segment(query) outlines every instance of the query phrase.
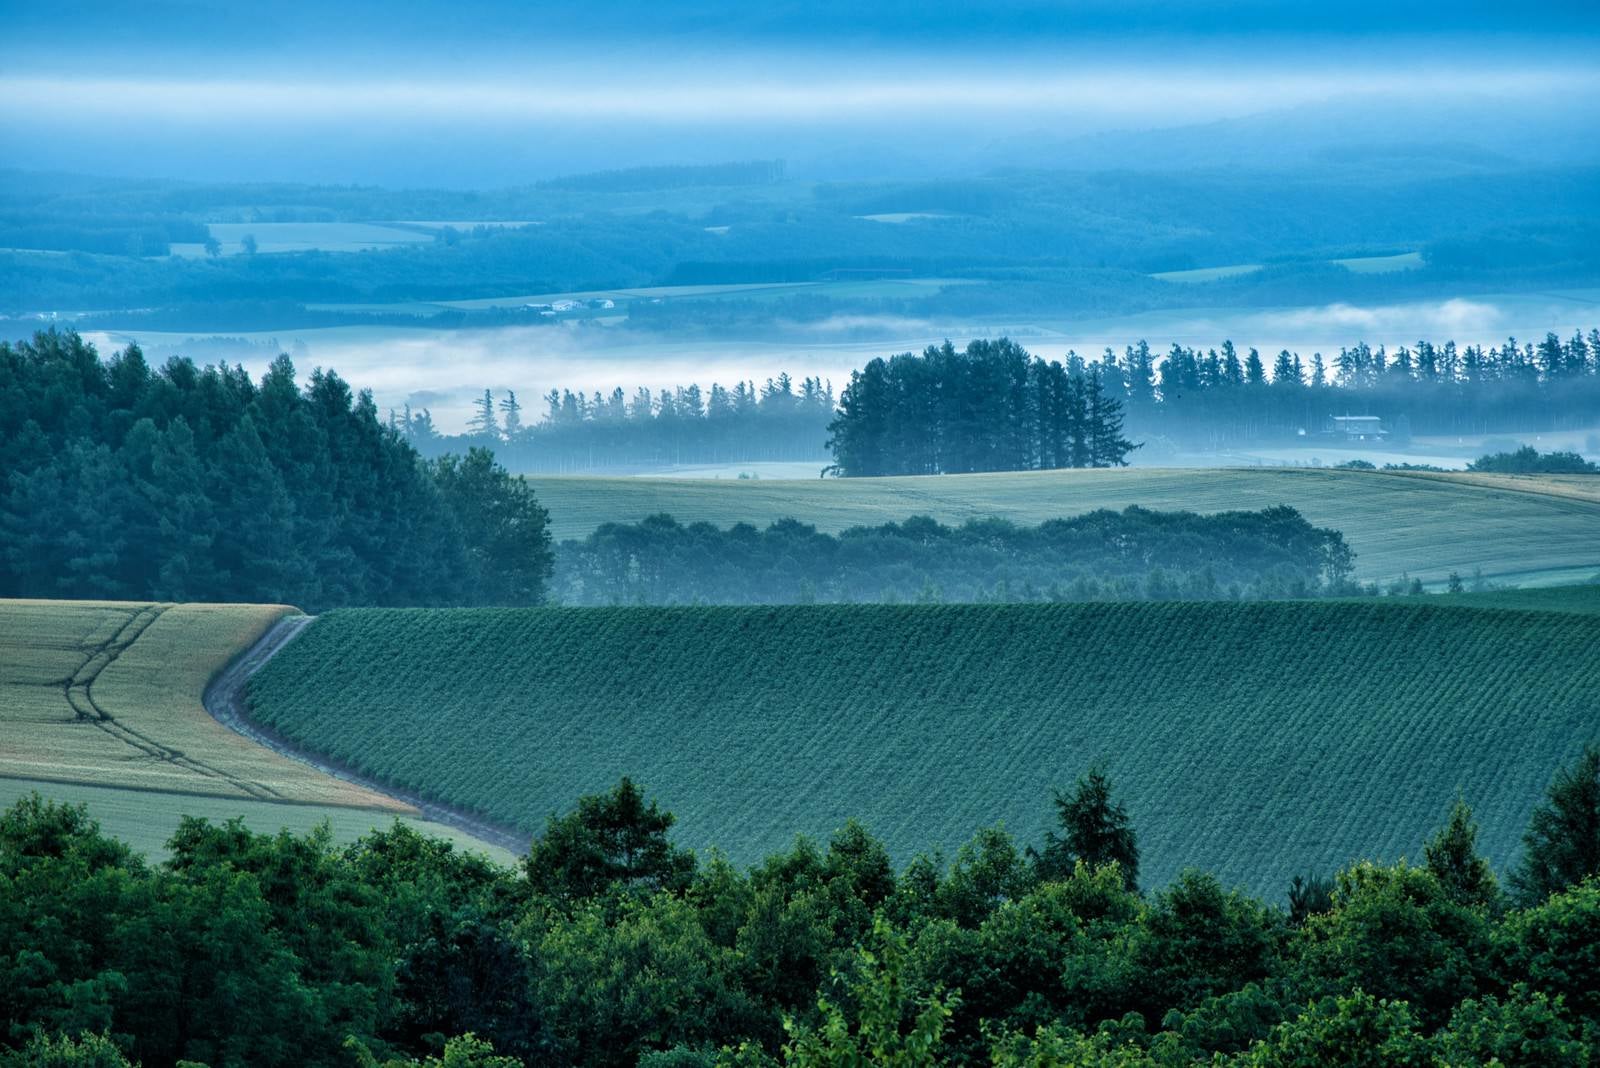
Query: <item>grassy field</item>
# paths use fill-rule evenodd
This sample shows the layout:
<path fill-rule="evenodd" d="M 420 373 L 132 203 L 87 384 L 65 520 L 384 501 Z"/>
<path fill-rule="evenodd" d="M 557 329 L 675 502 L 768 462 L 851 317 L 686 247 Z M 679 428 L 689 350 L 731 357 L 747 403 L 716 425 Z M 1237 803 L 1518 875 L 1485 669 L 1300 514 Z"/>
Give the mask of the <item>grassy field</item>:
<path fill-rule="evenodd" d="M 1332 262 L 1340 265 L 1355 273 L 1374 274 L 1417 269 L 1425 265 L 1421 253 L 1415 251 L 1393 255 L 1360 257 L 1333 260 Z"/>
<path fill-rule="evenodd" d="M 1376 274 L 1415 269 L 1424 266 L 1422 255 L 1416 251 L 1393 255 L 1344 258 L 1328 261 L 1360 274 Z M 1249 274 L 1262 270 L 1263 264 L 1239 264 L 1154 273 L 1152 277 L 1171 282 L 1186 283 L 1202 283 Z"/>
<path fill-rule="evenodd" d="M 327 816 L 346 836 L 386 823 L 413 808 L 276 754 L 217 723 L 205 711 L 200 697 L 212 677 L 291 609 L 283 605 L 173 605 L 112 602 L 0 601 L 0 804 L 35 790 L 65 800 L 89 800 L 104 823 L 145 843 L 164 841 L 181 812 L 220 818 L 246 814 L 257 829 L 302 828 Z"/>
<path fill-rule="evenodd" d="M 325 822 L 330 823 L 336 842 L 347 843 L 398 821 L 430 835 L 452 841 L 458 848 L 486 855 L 502 863 L 512 863 L 516 858 L 508 851 L 486 843 L 446 825 L 372 809 L 282 803 L 194 796 L 79 784 L 0 778 L 0 809 L 35 792 L 59 802 L 85 804 L 102 829 L 148 855 L 159 856 L 183 815 L 201 817 L 219 822 L 240 816 L 251 830 L 272 834 L 283 828 L 300 835 Z"/>
<path fill-rule="evenodd" d="M 320 618 L 254 678 L 249 694 L 254 714 L 307 745 L 374 774 L 527 829 L 629 773 L 679 816 L 680 841 L 698 847 L 715 843 L 743 862 L 785 845 L 795 831 L 826 835 L 848 817 L 861 817 L 902 860 L 920 848 L 951 848 L 997 820 L 1030 841 L 1048 826 L 1051 793 L 1099 759 L 1108 763 L 1138 828 L 1151 885 L 1165 882 L 1186 862 L 1214 870 L 1226 881 L 1277 894 L 1295 872 L 1327 871 L 1354 858 L 1413 855 L 1459 790 L 1479 810 L 1484 851 L 1502 868 L 1515 857 L 1522 829 L 1556 767 L 1598 733 L 1600 618 L 1585 614 L 1454 607 L 1437 598 L 1420 601 L 1181 604 L 339 611 Z"/>
<path fill-rule="evenodd" d="M 1262 264 L 1240 264 L 1226 266 L 1180 270 L 1154 273 L 1152 277 L 1171 282 L 1186 283 L 1203 283 L 1253 273 L 1262 270 Z"/>
<path fill-rule="evenodd" d="M 220 245 L 222 255 L 244 255 L 241 242 L 247 235 L 255 237 L 259 254 L 318 250 L 329 252 L 351 252 L 433 242 L 436 233 L 448 226 L 467 231 L 478 225 L 521 227 L 527 222 L 419 221 L 415 222 L 299 222 L 209 223 L 209 230 Z M 173 254 L 191 257 L 205 257 L 204 245 L 197 243 L 176 243 L 171 246 Z"/>
<path fill-rule="evenodd" d="M 1451 595 L 1445 603 L 1478 608 L 1492 608 L 1591 615 L 1600 615 L 1600 584 L 1590 583 L 1584 585 L 1502 590 Z"/>
<path fill-rule="evenodd" d="M 879 479 L 735 480 L 531 477 L 527 479 L 549 510 L 557 539 L 584 537 L 605 521 L 634 521 L 666 511 L 681 522 L 708 521 L 724 526 L 741 521 L 763 524 L 789 515 L 828 531 L 927 514 L 948 523 L 995 515 L 1030 524 L 1104 507 L 1118 509 L 1131 505 L 1205 512 L 1292 505 L 1316 525 L 1338 528 L 1358 554 L 1357 571 L 1363 579 L 1389 579 L 1404 573 L 1439 583 L 1453 570 L 1468 578 L 1480 567 L 1486 578 L 1513 583 L 1585 580 L 1600 571 L 1600 480 L 1365 472 L 1322 469 L 1158 469 L 1132 468 Z"/>

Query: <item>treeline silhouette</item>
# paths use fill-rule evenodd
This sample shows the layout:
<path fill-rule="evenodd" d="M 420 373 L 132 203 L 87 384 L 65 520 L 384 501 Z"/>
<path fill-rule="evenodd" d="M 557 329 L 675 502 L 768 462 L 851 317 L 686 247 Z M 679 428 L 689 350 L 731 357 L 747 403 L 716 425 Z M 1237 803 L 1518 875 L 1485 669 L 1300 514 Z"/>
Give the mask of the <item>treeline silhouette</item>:
<path fill-rule="evenodd" d="M 1532 818 L 1507 889 L 1477 849 L 1473 813 L 1459 798 L 1414 863 L 1353 863 L 1334 878 L 1295 878 L 1284 909 L 1189 868 L 1167 886 L 1140 891 L 1138 832 L 1106 773 L 1095 767 L 1054 797 L 1057 829 L 1028 845 L 998 826 L 980 831 L 952 858 L 923 854 L 897 869 L 881 841 L 851 820 L 821 844 L 805 837 L 747 870 L 675 845 L 672 818 L 629 779 L 549 820 L 516 867 L 503 867 L 400 824 L 339 847 L 327 823 L 303 836 L 184 818 L 161 860 L 147 860 L 102 832 L 86 809 L 25 797 L 0 814 L 0 1064 L 161 1068 L 180 1063 L 407 1068 L 714 1068 L 821 1068 L 842 1065 L 1052 1066 L 1549 1065 L 1589 1064 L 1600 1027 L 1600 750 L 1592 746 L 1557 776 Z"/>
<path fill-rule="evenodd" d="M 1379 416 L 1390 438 L 1403 442 L 1411 435 L 1461 435 L 1523 431 L 1547 431 L 1595 426 L 1600 408 L 1600 328 L 1564 340 L 1552 331 L 1536 344 L 1508 340 L 1497 347 L 1425 341 L 1391 350 L 1360 343 L 1324 357 L 1320 352 L 1305 356 L 1286 350 L 1265 357 L 1253 347 L 1241 354 L 1231 342 L 1203 350 L 1174 344 L 1163 357 L 1142 340 L 1118 355 L 1106 348 L 1100 362 L 1108 387 L 1125 402 L 1129 427 L 1138 435 L 1163 435 L 1187 445 L 1216 448 L 1251 442 L 1313 438 L 1325 431 L 1331 415 Z"/>
<path fill-rule="evenodd" d="M 1069 358 L 1066 365 L 1032 356 L 1017 343 L 1005 338 L 971 341 L 963 352 L 949 342 L 914 353 L 875 359 L 855 373 L 841 395 L 838 415 L 828 427 L 835 472 L 844 476 L 911 475 L 1008 470 L 1122 466 L 1136 445 L 1122 435 L 1122 402 L 1104 386 L 1101 367 Z"/>
<path fill-rule="evenodd" d="M 154 370 L 133 344 L 106 361 L 76 333 L 50 331 L 18 344 L 0 344 L 0 596 L 291 603 L 312 611 L 345 605 L 524 604 L 542 600 L 550 562 L 546 515 L 524 483 L 512 477 L 484 450 L 427 461 L 381 422 L 368 392 L 356 393 L 333 372 L 315 371 L 302 389 L 288 356 L 280 356 L 256 383 L 241 368 L 207 367 L 176 357 Z"/>
<path fill-rule="evenodd" d="M 1008 338 L 942 345 L 871 361 L 853 376 L 836 401 L 831 383 L 808 377 L 797 383 L 787 374 L 755 384 L 596 393 L 556 390 L 545 396 L 542 417 L 530 424 L 514 391 L 498 397 L 486 391 L 466 434 L 441 435 L 429 410 L 390 412 L 390 424 L 426 456 L 486 445 L 517 472 L 558 472 L 775 461 L 828 461 L 831 473 L 846 476 L 924 474 L 1125 465 L 1144 441 L 1207 451 L 1259 443 L 1350 444 L 1331 424 L 1334 416 L 1359 415 L 1379 418 L 1384 441 L 1405 445 L 1413 435 L 1473 435 L 1591 428 L 1600 412 L 1600 328 L 1563 339 L 1551 332 L 1540 342 L 1483 346 L 1423 341 L 1393 350 L 1360 343 L 1329 356 L 1281 351 L 1269 360 L 1256 349 L 1172 347 L 1162 355 L 1143 341 L 1089 360 L 1070 350 L 1062 361 L 1045 361 Z"/>
<path fill-rule="evenodd" d="M 853 527 L 835 536 L 790 518 L 762 530 L 743 523 L 724 530 L 708 523 L 681 524 L 664 514 L 634 524 L 606 523 L 585 539 L 563 542 L 557 547 L 552 596 L 566 604 L 732 604 L 888 601 L 1196 600 L 1299 597 L 1360 592 L 1350 580 L 1355 556 L 1338 531 L 1313 527 L 1294 509 L 1284 506 L 1253 512 L 1156 512 L 1132 506 L 1121 512 L 1101 510 L 1028 528 L 999 519 L 972 520 L 953 528 L 924 515 L 874 527 Z"/>
<path fill-rule="evenodd" d="M 714 382 L 707 392 L 694 384 L 656 391 L 641 387 L 628 396 L 620 387 L 607 394 L 553 390 L 544 396 L 544 417 L 530 425 L 524 422 L 523 407 L 513 390 L 498 398 L 486 389 L 465 434 L 439 435 L 429 409 L 390 411 L 390 424 L 427 457 L 479 446 L 492 448 L 501 461 L 519 473 L 631 469 L 690 464 L 714 464 L 784 461 L 817 461 L 819 472 L 826 460 L 824 445 L 827 424 L 836 407 L 831 383 L 809 376 L 797 384 L 786 372 L 758 387 L 752 382 L 739 382 L 730 389 Z"/>

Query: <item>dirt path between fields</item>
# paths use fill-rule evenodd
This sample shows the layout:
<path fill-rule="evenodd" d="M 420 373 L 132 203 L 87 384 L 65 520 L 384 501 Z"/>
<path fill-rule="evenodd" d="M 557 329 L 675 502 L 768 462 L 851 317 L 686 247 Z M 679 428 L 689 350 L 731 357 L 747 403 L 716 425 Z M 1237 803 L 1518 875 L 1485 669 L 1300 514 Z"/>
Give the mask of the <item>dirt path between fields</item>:
<path fill-rule="evenodd" d="M 415 808 L 423 819 L 450 826 L 484 842 L 522 855 L 527 849 L 531 836 L 388 785 L 303 749 L 269 727 L 249 719 L 244 689 L 249 678 L 316 618 L 302 615 L 281 618 L 252 646 L 236 658 L 207 686 L 202 699 L 205 709 L 215 720 L 237 733 L 284 756 L 338 778 Z"/>

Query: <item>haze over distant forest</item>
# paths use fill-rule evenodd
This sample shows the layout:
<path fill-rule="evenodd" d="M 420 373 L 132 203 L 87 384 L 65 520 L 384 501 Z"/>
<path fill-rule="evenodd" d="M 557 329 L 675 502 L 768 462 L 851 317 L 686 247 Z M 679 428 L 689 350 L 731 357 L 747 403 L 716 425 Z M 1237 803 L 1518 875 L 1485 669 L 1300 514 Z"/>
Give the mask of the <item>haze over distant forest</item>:
<path fill-rule="evenodd" d="M 156 364 L 175 354 L 264 372 L 281 350 L 372 390 L 379 410 L 425 410 L 443 434 L 463 432 L 484 389 L 538 403 L 551 389 L 604 394 L 812 378 L 838 389 L 873 358 L 1005 335 L 1047 360 L 1098 359 L 1104 349 L 1235 346 L 1334 362 L 1341 347 L 1415 345 L 1418 339 L 1493 347 L 1592 330 L 1600 275 L 1600 122 L 1593 14 L 1580 4 L 1453 4 L 1446 20 L 1424 3 L 1342 5 L 1337 21 L 1268 4 L 1076 3 L 920 4 L 612 5 L 603 16 L 557 9 L 529 19 L 515 4 L 321 6 L 290 0 L 268 20 L 242 5 L 72 3 L 7 11 L 0 65 L 0 332 L 17 341 L 48 324 L 72 325 L 108 352 L 136 340 Z M 1190 462 L 1183 442 L 1156 441 L 1131 462 Z M 53 61 L 63 27 L 74 32 L 74 65 Z M 1460 456 L 1431 444 L 1419 459 L 1466 461 Z M 1493 427 L 1519 443 L 1543 427 Z"/>

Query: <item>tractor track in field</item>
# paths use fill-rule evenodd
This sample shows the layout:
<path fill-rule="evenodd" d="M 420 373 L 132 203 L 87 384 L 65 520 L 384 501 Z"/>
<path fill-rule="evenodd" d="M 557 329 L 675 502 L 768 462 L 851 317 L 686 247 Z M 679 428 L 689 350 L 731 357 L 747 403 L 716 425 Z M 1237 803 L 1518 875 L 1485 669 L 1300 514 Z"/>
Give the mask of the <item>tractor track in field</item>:
<path fill-rule="evenodd" d="M 94 699 L 93 686 L 103 672 L 140 638 L 172 605 L 151 603 L 134 611 L 110 637 L 86 650 L 84 659 L 70 677 L 62 681 L 63 695 L 79 722 L 93 726 L 147 757 L 226 784 L 248 796 L 263 800 L 285 800 L 279 792 L 263 784 L 242 778 L 189 756 L 121 722 Z"/>
<path fill-rule="evenodd" d="M 446 825 L 488 844 L 520 854 L 526 851 L 530 838 L 527 834 L 383 782 L 299 746 L 272 728 L 250 718 L 244 692 L 249 678 L 314 620 L 314 616 L 300 615 L 281 618 L 212 680 L 204 692 L 203 705 L 213 719 L 238 734 L 285 757 L 415 809 L 423 819 Z"/>

